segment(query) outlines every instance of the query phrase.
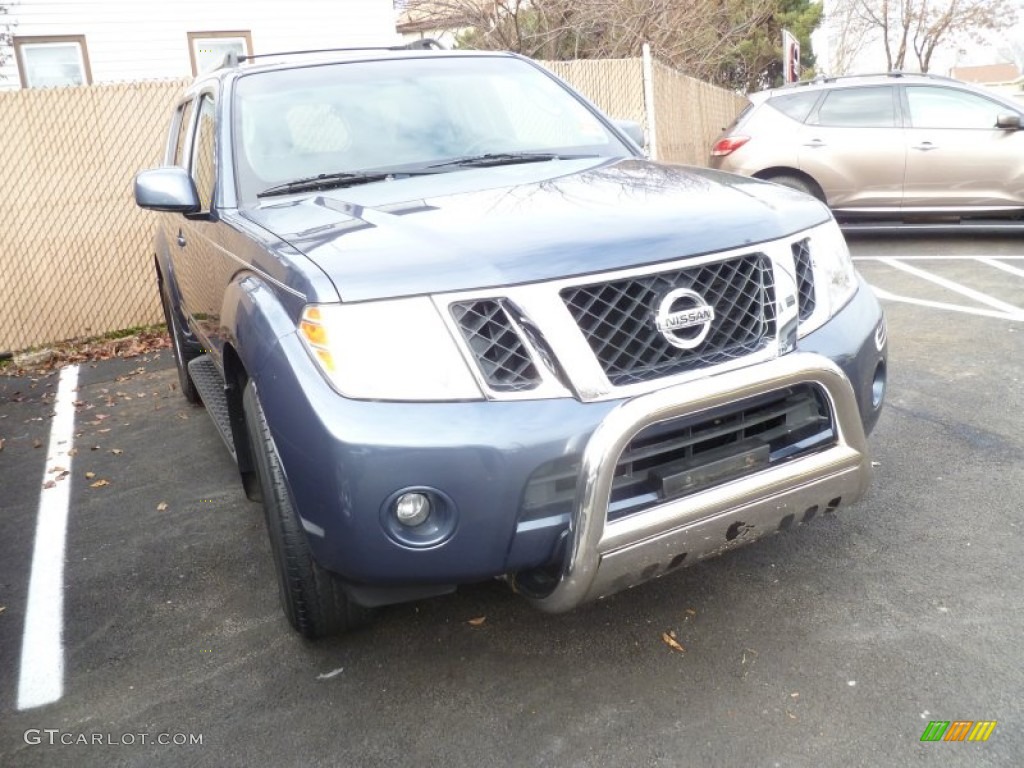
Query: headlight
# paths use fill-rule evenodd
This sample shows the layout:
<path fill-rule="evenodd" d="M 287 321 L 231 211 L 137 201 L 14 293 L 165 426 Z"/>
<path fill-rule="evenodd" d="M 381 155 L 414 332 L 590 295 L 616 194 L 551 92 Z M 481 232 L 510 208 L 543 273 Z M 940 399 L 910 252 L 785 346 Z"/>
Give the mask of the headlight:
<path fill-rule="evenodd" d="M 816 330 L 836 314 L 851 300 L 858 287 L 857 274 L 845 239 L 835 220 L 810 230 L 808 239 L 813 272 L 815 295 L 815 307 L 813 313 L 799 324 L 798 336 L 802 337 Z"/>
<path fill-rule="evenodd" d="M 311 305 L 305 308 L 299 328 L 299 334 L 324 374 L 342 395 L 357 399 L 396 401 L 449 401 L 482 399 L 482 394 L 442 319 L 429 298 L 418 297 L 354 304 Z"/>

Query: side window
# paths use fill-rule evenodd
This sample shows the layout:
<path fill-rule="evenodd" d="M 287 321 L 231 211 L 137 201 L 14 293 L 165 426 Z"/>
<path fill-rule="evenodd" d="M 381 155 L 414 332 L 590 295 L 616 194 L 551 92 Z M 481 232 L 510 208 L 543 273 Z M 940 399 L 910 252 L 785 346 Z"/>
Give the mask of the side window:
<path fill-rule="evenodd" d="M 1012 110 L 982 96 L 950 88 L 930 86 L 907 87 L 906 91 L 912 125 L 917 128 L 990 129 L 995 129 L 998 115 Z"/>
<path fill-rule="evenodd" d="M 201 99 L 198 110 L 198 119 L 194 134 L 191 159 L 191 174 L 195 182 L 203 212 L 209 211 L 212 205 L 216 175 L 215 148 L 215 106 L 211 95 L 204 95 Z"/>
<path fill-rule="evenodd" d="M 193 112 L 193 101 L 189 99 L 179 110 L 174 155 L 172 160 L 173 164 L 182 167 L 187 167 L 187 147 L 186 143 L 191 125 Z"/>
<path fill-rule="evenodd" d="M 773 107 L 787 116 L 799 122 L 804 122 L 820 96 L 820 91 L 804 91 L 777 96 L 767 102 Z"/>
<path fill-rule="evenodd" d="M 835 89 L 828 92 L 811 123 L 823 126 L 846 127 L 884 127 L 889 128 L 895 126 L 895 112 L 892 89 L 890 86 Z"/>

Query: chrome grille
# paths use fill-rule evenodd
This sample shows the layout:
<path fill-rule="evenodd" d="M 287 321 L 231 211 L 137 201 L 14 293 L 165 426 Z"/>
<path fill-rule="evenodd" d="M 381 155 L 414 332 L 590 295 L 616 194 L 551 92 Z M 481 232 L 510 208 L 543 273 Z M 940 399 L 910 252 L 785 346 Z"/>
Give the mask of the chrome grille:
<path fill-rule="evenodd" d="M 733 259 L 670 271 L 563 289 L 560 294 L 612 384 L 618 386 L 655 379 L 717 364 L 756 352 L 766 346 L 775 335 L 775 291 L 771 261 L 764 254 L 751 254 Z M 700 294 L 716 313 L 708 337 L 696 349 L 684 350 L 671 345 L 657 329 L 654 318 L 663 297 L 676 288 L 687 288 Z"/>
<path fill-rule="evenodd" d="M 813 269 L 808 238 L 792 244 L 792 252 L 794 257 L 798 292 L 798 316 L 801 321 L 805 320 L 813 314 L 816 304 Z"/>
<path fill-rule="evenodd" d="M 484 299 L 450 305 L 452 315 L 475 358 L 486 382 L 493 390 L 509 392 L 529 390 L 537 387 L 540 382 L 540 376 L 521 338 L 514 328 L 512 321 L 499 300 Z"/>

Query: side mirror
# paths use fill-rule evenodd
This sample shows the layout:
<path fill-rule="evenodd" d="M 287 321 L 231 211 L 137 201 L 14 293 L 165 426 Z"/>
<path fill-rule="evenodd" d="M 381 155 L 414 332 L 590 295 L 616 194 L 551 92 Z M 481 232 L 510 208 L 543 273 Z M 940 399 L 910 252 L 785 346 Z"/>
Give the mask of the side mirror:
<path fill-rule="evenodd" d="M 627 135 L 636 145 L 642 149 L 646 149 L 646 142 L 643 128 L 638 122 L 629 120 L 615 120 L 614 123 L 618 129 Z"/>
<path fill-rule="evenodd" d="M 142 171 L 136 175 L 134 186 L 135 199 L 138 206 L 150 210 L 187 214 L 199 212 L 201 207 L 196 187 L 190 175 L 181 167 L 169 166 Z"/>
<path fill-rule="evenodd" d="M 1000 129 L 1009 130 L 1019 130 L 1021 127 L 1021 119 L 1020 115 L 1011 113 L 1002 113 L 997 116 L 996 127 Z"/>

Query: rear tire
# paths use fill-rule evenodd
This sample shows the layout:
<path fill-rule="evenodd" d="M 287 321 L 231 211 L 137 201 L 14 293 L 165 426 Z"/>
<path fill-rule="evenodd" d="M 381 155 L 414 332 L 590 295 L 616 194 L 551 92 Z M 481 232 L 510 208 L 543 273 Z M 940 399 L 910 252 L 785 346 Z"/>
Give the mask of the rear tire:
<path fill-rule="evenodd" d="M 253 460 L 260 488 L 283 609 L 293 628 L 304 637 L 312 639 L 339 634 L 367 622 L 371 615 L 369 610 L 353 603 L 348 597 L 339 578 L 319 565 L 312 556 L 304 530 L 292 503 L 280 460 L 253 382 L 249 381 L 244 388 L 243 403 Z"/>
<path fill-rule="evenodd" d="M 803 192 L 817 199 L 822 202 L 826 202 L 824 194 L 818 185 L 811 181 L 803 177 L 784 174 L 768 177 L 765 180 Z"/>
<path fill-rule="evenodd" d="M 196 405 L 202 404 L 201 396 L 192 381 L 187 366 L 188 362 L 198 356 L 197 352 L 188 347 L 182 340 L 176 313 L 171 310 L 167 286 L 162 277 L 159 281 L 160 298 L 179 378 L 179 383 L 182 394 L 189 403 Z"/>

